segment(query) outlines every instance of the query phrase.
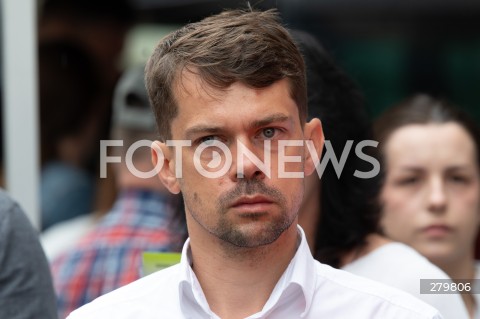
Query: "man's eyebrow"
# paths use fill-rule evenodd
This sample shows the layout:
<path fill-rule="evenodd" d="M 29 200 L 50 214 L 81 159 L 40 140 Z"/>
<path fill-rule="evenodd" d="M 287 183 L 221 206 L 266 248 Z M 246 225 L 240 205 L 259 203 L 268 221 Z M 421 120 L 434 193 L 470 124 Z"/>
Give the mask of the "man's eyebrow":
<path fill-rule="evenodd" d="M 292 122 L 292 118 L 282 113 L 276 113 L 267 116 L 264 118 L 257 120 L 253 121 L 250 125 L 251 128 L 254 128 L 266 126 L 273 123 L 280 122 Z"/>
<path fill-rule="evenodd" d="M 200 133 L 205 133 L 214 134 L 222 131 L 222 128 L 218 126 L 215 126 L 203 124 L 199 124 L 190 128 L 185 131 L 185 136 L 187 139 L 191 139 L 191 137 L 196 135 Z"/>
<path fill-rule="evenodd" d="M 192 139 L 192 137 L 201 133 L 204 134 L 206 133 L 211 134 L 216 134 L 223 131 L 223 127 L 219 126 L 204 124 L 200 124 L 190 128 L 185 131 L 185 135 L 186 139 Z M 281 122 L 292 122 L 292 118 L 282 113 L 276 113 L 267 116 L 264 118 L 254 121 L 249 124 L 250 128 L 256 128 L 268 125 L 272 123 Z"/>

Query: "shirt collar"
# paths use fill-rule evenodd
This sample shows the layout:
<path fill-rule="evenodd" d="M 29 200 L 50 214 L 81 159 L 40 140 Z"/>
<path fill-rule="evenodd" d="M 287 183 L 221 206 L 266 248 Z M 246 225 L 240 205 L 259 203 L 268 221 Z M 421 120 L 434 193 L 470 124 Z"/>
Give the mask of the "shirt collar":
<path fill-rule="evenodd" d="M 214 317 L 214 313 L 211 311 L 203 291 L 197 278 L 191 267 L 192 263 L 191 259 L 190 238 L 187 238 L 182 250 L 180 265 L 179 282 L 179 299 L 182 310 L 188 314 L 196 313 L 200 310 L 209 318 Z"/>
<path fill-rule="evenodd" d="M 300 289 L 305 306 L 301 317 L 305 316 L 308 312 L 310 308 L 315 290 L 316 282 L 314 259 L 311 254 L 303 229 L 298 225 L 297 226 L 299 241 L 297 251 L 272 292 L 270 297 L 261 313 L 265 313 L 274 308 L 280 303 L 288 298 L 291 293 Z"/>
<path fill-rule="evenodd" d="M 297 227 L 299 238 L 299 244 L 295 254 L 285 271 L 277 283 L 261 313 L 264 314 L 275 308 L 282 298 L 287 289 L 301 289 L 302 297 L 305 303 L 305 308 L 302 317 L 307 314 L 310 309 L 315 290 L 316 283 L 315 268 L 315 262 L 311 254 L 303 229 L 298 224 Z M 180 296 L 180 302 L 183 306 L 185 302 L 192 301 L 196 302 L 207 314 L 213 315 L 209 307 L 198 280 L 191 267 L 191 262 L 190 239 L 187 239 L 183 247 L 180 265 L 179 290 Z"/>
<path fill-rule="evenodd" d="M 297 225 L 298 232 L 300 236 L 300 244 L 294 257 L 287 268 L 287 270 L 284 274 L 285 276 L 289 270 L 291 274 L 287 280 L 286 288 L 291 284 L 297 284 L 302 290 L 305 301 L 305 308 L 302 316 L 308 313 L 314 296 L 316 284 L 315 267 L 315 261 L 312 255 L 306 239 L 305 233 L 301 227 Z"/>

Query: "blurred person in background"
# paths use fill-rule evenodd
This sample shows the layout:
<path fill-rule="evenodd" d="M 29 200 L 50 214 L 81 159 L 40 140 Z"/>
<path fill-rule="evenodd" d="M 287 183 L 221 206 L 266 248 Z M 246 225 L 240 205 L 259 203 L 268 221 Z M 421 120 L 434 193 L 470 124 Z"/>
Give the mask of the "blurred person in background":
<path fill-rule="evenodd" d="M 480 131 L 476 124 L 464 113 L 447 102 L 424 95 L 418 95 L 404 101 L 389 109 L 375 121 L 374 131 L 375 137 L 379 142 L 379 149 L 385 174 L 385 181 L 380 195 L 382 208 L 381 228 L 388 237 L 411 246 L 455 280 L 480 278 L 480 269 L 474 258 L 474 252 L 480 219 Z M 463 291 L 462 296 L 471 318 L 480 318 L 479 306 L 480 299 L 472 287 L 471 293 Z"/>
<path fill-rule="evenodd" d="M 95 139 L 99 129 L 98 110 L 94 105 L 99 89 L 98 79 L 93 61 L 88 53 L 80 46 L 70 41 L 42 41 L 39 46 L 40 103 L 41 139 L 41 184 L 40 188 L 41 198 L 42 229 L 44 230 L 57 223 L 66 220 L 88 213 L 92 211 L 95 198 L 95 177 L 87 168 L 90 157 L 99 149 Z"/>
<path fill-rule="evenodd" d="M 372 137 L 370 123 L 362 95 L 353 82 L 335 63 L 328 53 L 314 37 L 303 32 L 293 30 L 292 34 L 304 57 L 307 73 L 309 117 L 321 117 L 327 143 L 331 143 L 335 155 L 339 160 L 348 140 L 354 142 L 339 176 L 331 162 L 326 167 L 320 180 L 316 173 L 306 178 L 306 192 L 299 216 L 299 224 L 305 227 L 307 237 L 311 240 L 310 247 L 320 261 L 348 271 L 404 290 L 437 308 L 445 318 L 468 318 L 466 310 L 459 295 L 422 295 L 419 290 L 420 278 L 438 278 L 449 279 L 446 274 L 408 246 L 387 240 L 379 231 L 379 210 L 375 204 L 380 188 L 380 175 L 365 179 L 354 176 L 355 171 L 367 172 L 372 169 L 372 164 L 358 157 L 354 150 L 357 144 Z M 324 160 L 329 150 L 325 147 L 320 160 Z"/>
<path fill-rule="evenodd" d="M 50 272 L 47 261 L 39 242 L 37 232 L 31 225 L 22 209 L 4 191 L 0 189 L 0 318 L 11 319 L 53 319 L 57 318 L 55 303 L 55 296 L 52 284 Z"/>
<path fill-rule="evenodd" d="M 120 79 L 115 91 L 114 100 L 113 137 L 123 142 L 123 147 L 112 147 L 115 156 L 121 156 L 121 163 L 115 164 L 115 169 L 118 194 L 114 207 L 101 219 L 93 229 L 79 239 L 77 243 L 55 258 L 51 264 L 58 301 L 59 315 L 63 318 L 73 310 L 104 294 L 129 283 L 141 277 L 141 254 L 146 251 L 161 252 L 179 252 L 186 235 L 186 228 L 181 207 L 181 197 L 170 194 L 155 174 L 150 178 L 136 176 L 126 164 L 128 150 L 136 142 L 142 140 L 152 140 L 156 138 L 154 117 L 150 108 L 143 78 L 143 66 L 129 68 Z M 151 158 L 150 141 L 147 145 L 134 150 L 132 162 L 136 170 L 149 173 L 153 168 Z"/>
<path fill-rule="evenodd" d="M 87 169 L 95 178 L 96 185 L 94 209 L 99 212 L 104 213 L 110 209 L 115 199 L 115 182 L 112 177 L 99 179 L 98 154 L 100 140 L 109 139 L 111 128 L 112 99 L 114 87 L 123 69 L 121 58 L 127 33 L 136 20 L 136 13 L 129 0 L 41 0 L 39 6 L 39 14 L 38 33 L 39 41 L 68 41 L 84 48 L 92 58 L 95 70 L 98 77 L 99 90 L 94 102 L 96 115 L 97 129 L 94 136 L 95 152 L 90 154 L 87 163 Z"/>

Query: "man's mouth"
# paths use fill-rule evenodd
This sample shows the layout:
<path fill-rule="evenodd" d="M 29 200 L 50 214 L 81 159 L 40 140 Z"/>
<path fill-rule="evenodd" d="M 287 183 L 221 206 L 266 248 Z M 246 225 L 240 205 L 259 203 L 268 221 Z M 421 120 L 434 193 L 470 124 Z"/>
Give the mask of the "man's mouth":
<path fill-rule="evenodd" d="M 231 206 L 231 207 L 244 213 L 252 213 L 263 212 L 274 203 L 271 199 L 265 196 L 261 195 L 255 195 L 251 196 L 243 196 L 235 201 Z"/>

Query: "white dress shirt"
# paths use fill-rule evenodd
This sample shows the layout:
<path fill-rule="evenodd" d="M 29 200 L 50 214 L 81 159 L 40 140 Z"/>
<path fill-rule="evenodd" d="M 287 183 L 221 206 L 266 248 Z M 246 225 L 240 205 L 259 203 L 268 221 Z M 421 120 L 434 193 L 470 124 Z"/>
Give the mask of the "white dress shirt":
<path fill-rule="evenodd" d="M 324 265 L 313 259 L 308 246 L 302 229 L 298 227 L 301 238 L 296 254 L 274 288 L 268 300 L 261 311 L 247 318 L 306 318 L 310 319 L 327 318 L 363 318 L 367 319 L 378 318 L 384 319 L 391 318 L 400 319 L 441 318 L 437 310 L 407 293 L 361 277 Z M 90 319 L 101 318 L 130 319 L 152 319 L 163 318 L 182 319 L 219 318 L 211 310 L 200 285 L 191 267 L 189 239 L 183 247 L 181 263 L 155 273 L 105 295 L 71 313 L 68 319 Z"/>

